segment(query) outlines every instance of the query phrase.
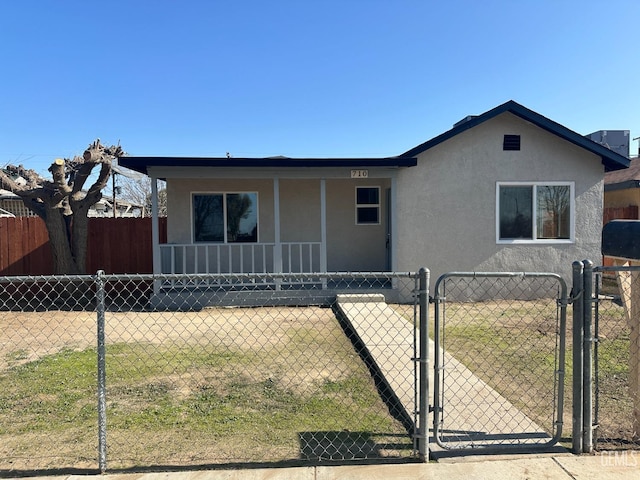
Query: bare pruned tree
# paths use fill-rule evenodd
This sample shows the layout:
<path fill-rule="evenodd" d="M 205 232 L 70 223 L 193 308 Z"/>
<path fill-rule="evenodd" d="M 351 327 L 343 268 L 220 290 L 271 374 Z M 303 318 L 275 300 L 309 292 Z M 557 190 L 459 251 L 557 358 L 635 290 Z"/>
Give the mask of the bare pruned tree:
<path fill-rule="evenodd" d="M 26 169 L 22 166 L 7 166 L 4 170 L 0 170 L 0 187 L 11 191 L 19 196 L 27 207 L 43 219 L 46 225 L 53 256 L 53 265 L 55 274 L 82 274 L 86 272 L 86 264 L 88 229 L 88 209 L 100 200 L 111 173 L 113 160 L 125 153 L 119 145 L 105 146 L 98 139 L 91 143 L 81 156 L 76 156 L 72 159 L 56 159 L 48 169 L 52 176 L 52 180 L 45 180 L 34 171 Z M 85 191 L 85 185 L 96 167 L 100 167 L 95 180 Z"/>
<path fill-rule="evenodd" d="M 145 176 L 141 178 L 129 178 L 125 176 L 119 176 L 119 185 L 121 189 L 121 197 L 126 200 L 134 204 L 143 206 L 142 213 L 142 217 L 150 217 L 152 214 L 151 200 L 152 194 L 152 179 Z M 158 216 L 166 216 L 166 189 L 164 181 L 160 181 L 158 188 Z"/>

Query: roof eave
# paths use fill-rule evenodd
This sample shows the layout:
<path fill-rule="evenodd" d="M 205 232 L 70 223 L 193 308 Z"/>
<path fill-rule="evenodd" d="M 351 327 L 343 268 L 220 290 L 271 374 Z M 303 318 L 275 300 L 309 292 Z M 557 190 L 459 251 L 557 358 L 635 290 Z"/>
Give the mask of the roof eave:
<path fill-rule="evenodd" d="M 640 188 L 640 180 L 630 180 L 611 184 L 604 184 L 604 190 L 605 192 L 631 189 Z"/>
<path fill-rule="evenodd" d="M 163 167 L 182 168 L 197 167 L 220 168 L 228 167 L 235 168 L 303 168 L 315 167 L 326 168 L 369 168 L 382 167 L 390 168 L 411 167 L 417 165 L 417 158 L 405 157 L 367 158 L 291 158 L 285 157 L 263 158 L 175 157 L 120 157 L 118 161 L 120 166 L 148 175 L 148 167 Z"/>

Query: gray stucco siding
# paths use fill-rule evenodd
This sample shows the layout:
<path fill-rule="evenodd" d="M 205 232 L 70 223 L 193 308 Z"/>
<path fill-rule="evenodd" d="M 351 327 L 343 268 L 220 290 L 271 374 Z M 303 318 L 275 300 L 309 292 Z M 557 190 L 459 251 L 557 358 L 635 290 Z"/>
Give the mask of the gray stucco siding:
<path fill-rule="evenodd" d="M 332 179 L 327 181 L 327 270 L 332 271 L 384 271 L 386 267 L 386 224 L 387 211 L 385 191 L 390 185 L 389 179 L 370 179 L 356 180 L 348 179 L 342 180 Z M 380 187 L 380 223 L 375 225 L 356 225 L 356 203 L 355 196 L 356 186 Z"/>
<path fill-rule="evenodd" d="M 599 257 L 601 231 L 603 166 L 599 157 L 509 113 L 505 113 L 455 136 L 419 155 L 417 166 L 399 172 L 397 212 L 398 230 L 398 266 L 400 270 L 412 270 L 423 266 L 430 269 L 433 283 L 441 274 L 452 271 L 551 271 L 570 278 L 572 261 Z M 498 244 L 496 237 L 496 182 L 548 182 L 573 182 L 575 197 L 575 241 L 571 243 L 535 244 Z M 521 151 L 502 151 L 504 134 L 521 135 Z"/>
<path fill-rule="evenodd" d="M 386 238 L 387 220 L 386 189 L 390 188 L 391 180 L 382 178 L 359 179 L 326 179 L 326 213 L 327 267 L 328 271 L 384 271 L 387 266 Z M 168 178 L 167 183 L 168 243 L 192 243 L 192 226 L 191 197 L 193 193 L 248 192 L 257 192 L 259 217 L 258 230 L 259 242 L 275 242 L 274 179 L 252 179 Z M 279 184 L 280 242 L 318 242 L 322 241 L 321 216 L 321 179 L 281 178 Z M 380 223 L 375 225 L 356 225 L 356 186 L 380 187 Z"/>

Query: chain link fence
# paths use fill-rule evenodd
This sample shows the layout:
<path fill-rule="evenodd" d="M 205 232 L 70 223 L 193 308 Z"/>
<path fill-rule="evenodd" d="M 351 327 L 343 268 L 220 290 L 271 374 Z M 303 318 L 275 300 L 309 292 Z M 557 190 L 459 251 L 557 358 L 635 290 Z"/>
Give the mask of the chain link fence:
<path fill-rule="evenodd" d="M 418 274 L 381 274 L 327 275 L 321 277 L 185 276 L 0 277 L 0 471 L 66 469 L 110 469 L 206 465 L 255 462 L 301 463 L 363 459 L 409 459 L 417 457 L 418 387 L 415 347 L 409 350 L 410 358 L 397 358 L 397 343 L 409 341 L 415 346 L 419 291 Z M 352 315 L 335 301 L 345 291 L 352 295 L 377 293 L 384 301 L 356 301 L 362 324 L 351 324 Z M 378 339 L 365 338 L 362 331 L 378 331 Z"/>
<path fill-rule="evenodd" d="M 593 365 L 594 389 L 593 401 L 594 417 L 594 447 L 600 450 L 627 449 L 640 449 L 640 267 L 600 267 L 594 270 L 594 305 L 593 336 L 595 340 L 593 344 Z"/>
<path fill-rule="evenodd" d="M 550 447 L 560 440 L 563 422 L 571 422 L 571 409 L 564 413 L 563 392 L 565 367 L 567 290 L 564 281 L 558 275 L 527 273 L 451 273 L 440 277 L 435 287 L 435 392 L 434 437 L 439 446 L 448 449 L 511 449 L 515 447 Z"/>

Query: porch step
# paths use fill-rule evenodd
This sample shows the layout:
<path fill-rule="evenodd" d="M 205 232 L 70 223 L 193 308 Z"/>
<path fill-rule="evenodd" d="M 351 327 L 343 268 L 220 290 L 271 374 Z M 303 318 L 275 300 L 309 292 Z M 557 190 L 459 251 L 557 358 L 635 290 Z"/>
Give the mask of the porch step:
<path fill-rule="evenodd" d="M 398 302 L 399 294 L 398 290 L 391 288 L 373 288 L 365 286 L 347 285 L 328 285 L 326 289 L 319 285 L 295 286 L 288 285 L 279 290 L 272 285 L 259 287 L 240 285 L 224 288 L 214 286 L 187 288 L 183 287 L 169 288 L 164 288 L 151 296 L 150 305 L 152 309 L 195 310 L 213 306 L 226 307 L 285 306 L 305 306 L 316 305 L 330 307 L 335 303 L 337 296 L 349 292 L 358 291 L 375 292 L 363 294 L 366 298 L 375 295 L 377 299 L 383 302 Z"/>

